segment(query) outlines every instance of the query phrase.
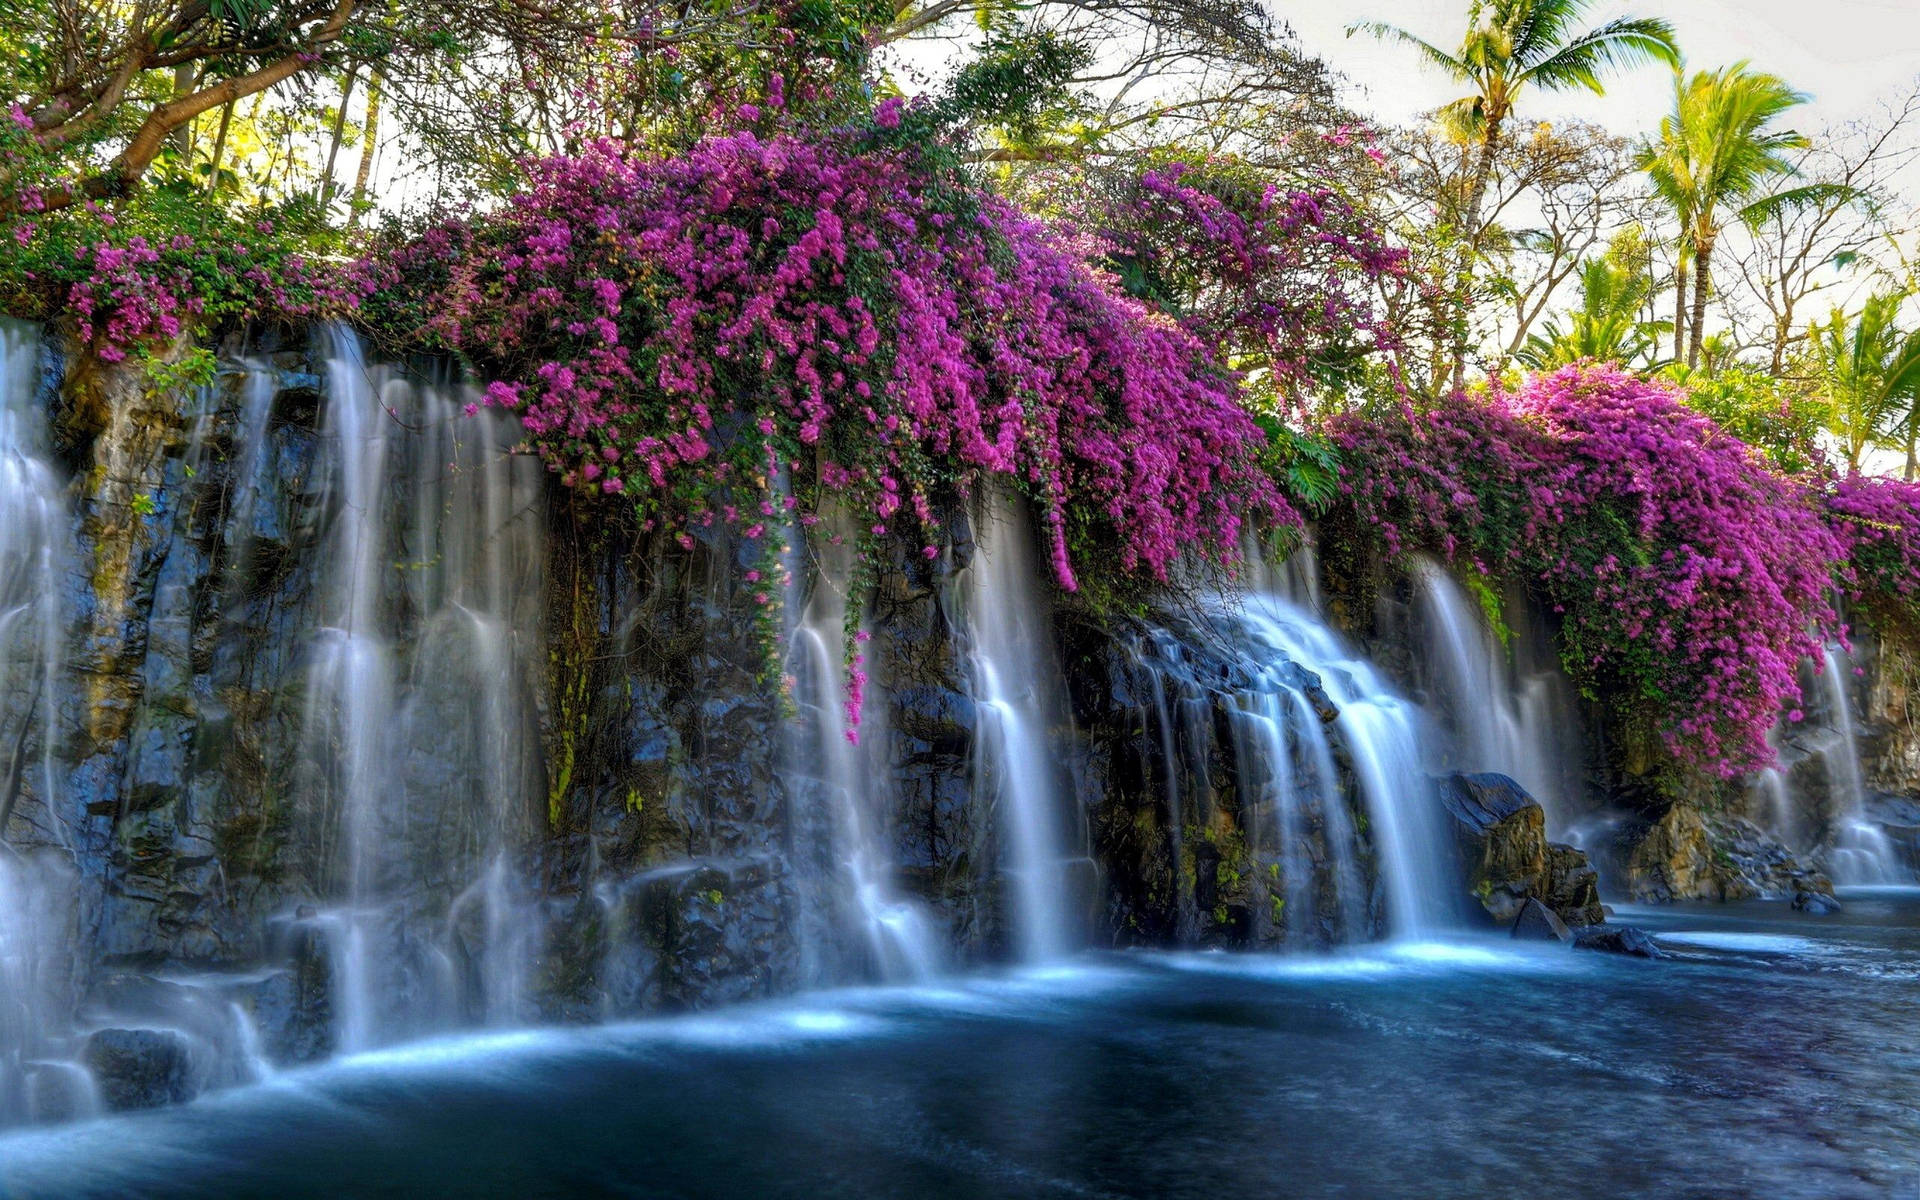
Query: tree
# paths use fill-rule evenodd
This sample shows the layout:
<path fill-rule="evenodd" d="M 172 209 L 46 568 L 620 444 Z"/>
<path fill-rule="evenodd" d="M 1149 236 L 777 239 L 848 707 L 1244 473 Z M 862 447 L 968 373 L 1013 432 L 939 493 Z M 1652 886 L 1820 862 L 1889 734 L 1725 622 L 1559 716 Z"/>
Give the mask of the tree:
<path fill-rule="evenodd" d="M 310 0 L 283 5 L 264 0 L 175 0 L 127 5 L 83 0 L 41 0 L 9 7 L 7 88 L 13 101 L 17 137 L 0 166 L 0 209 L 9 212 L 55 209 L 121 194 L 138 181 L 170 142 L 198 116 L 264 90 L 312 68 L 334 52 L 360 9 L 360 0 Z"/>
<path fill-rule="evenodd" d="M 191 151 L 196 119 L 219 110 L 227 126 L 235 102 L 263 96 L 280 85 L 307 86 L 369 67 L 383 69 L 389 81 L 417 85 L 422 114 L 460 106 L 462 69 L 510 61 L 521 69 L 483 101 L 487 121 L 510 125 L 517 98 L 532 94 L 578 95 L 580 73 L 612 62 L 643 63 L 703 41 L 748 47 L 772 43 L 754 0 L 686 6 L 666 0 L 630 0 L 614 9 L 597 0 L 288 0 L 26 0 L 8 7 L 9 22 L 0 35 L 0 75 L 14 114 L 0 141 L 0 214 L 45 211 L 119 196 L 135 188 L 167 152 Z"/>
<path fill-rule="evenodd" d="M 1261 0 L 901 0 L 895 19 L 869 34 L 887 78 L 928 92 L 979 91 L 985 81 L 1016 85 L 1041 74 L 1045 58 L 1070 54 L 1075 61 L 1045 104 L 1019 105 L 1010 92 L 983 108 L 1007 111 L 1026 120 L 968 123 L 974 156 L 981 161 L 1003 165 L 1006 177 L 1020 164 L 1056 164 L 1135 155 L 1174 143 L 1206 148 L 1254 162 L 1265 154 L 1284 157 L 1294 136 L 1357 122 L 1335 100 L 1334 80 L 1324 64 L 1301 50 Z M 950 79 L 933 79 L 919 66 L 930 43 L 939 43 Z"/>
<path fill-rule="evenodd" d="M 1468 297 L 1482 233 L 1481 210 L 1509 118 L 1520 95 L 1530 86 L 1555 91 L 1581 86 L 1602 94 L 1604 74 L 1654 61 L 1678 64 L 1678 53 L 1669 23 L 1655 18 L 1620 18 L 1579 34 L 1573 32 L 1591 6 L 1590 0 L 1473 0 L 1468 10 L 1468 28 L 1455 52 L 1449 53 L 1396 26 L 1378 22 L 1358 23 L 1348 29 L 1412 47 L 1432 66 L 1474 90 L 1440 110 L 1442 124 L 1476 150 L 1462 222 L 1456 280 L 1452 377 L 1454 389 L 1462 388 L 1469 340 Z"/>
<path fill-rule="evenodd" d="M 1769 371 L 1781 374 L 1808 329 L 1804 315 L 1818 297 L 1839 288 L 1844 296 L 1864 287 L 1863 275 L 1883 248 L 1912 232 L 1913 213 L 1904 210 L 1897 197 L 1900 180 L 1920 158 L 1920 85 L 1882 103 L 1874 114 L 1822 130 L 1795 159 L 1795 174 L 1810 183 L 1828 185 L 1828 190 L 1809 204 L 1782 207 L 1748 231 L 1750 235 L 1735 246 L 1731 261 L 1744 290 L 1758 306 L 1757 325 L 1745 339 L 1767 349 Z"/>
<path fill-rule="evenodd" d="M 1536 370 L 1552 369 L 1586 360 L 1645 366 L 1657 351 L 1658 338 L 1665 328 L 1664 322 L 1645 320 L 1644 309 L 1655 285 L 1650 275 L 1637 264 L 1621 262 L 1611 256 L 1587 260 L 1581 267 L 1581 307 L 1571 314 L 1564 330 L 1557 321 L 1549 321 L 1516 355 L 1521 362 Z"/>
<path fill-rule="evenodd" d="M 1844 448 L 1850 470 L 1859 471 L 1866 452 L 1875 446 L 1904 446 L 1906 478 L 1912 479 L 1915 471 L 1916 433 L 1920 433 L 1920 329 L 1905 332 L 1898 326 L 1904 293 L 1883 293 L 1870 297 L 1855 315 L 1837 309 L 1810 331 L 1808 345 L 1817 384 L 1828 405 L 1828 426 Z"/>
<path fill-rule="evenodd" d="M 1791 152 L 1806 148 L 1810 140 L 1796 131 L 1776 127 L 1776 122 L 1808 98 L 1775 75 L 1752 71 L 1744 60 L 1713 72 L 1676 73 L 1674 107 L 1662 121 L 1658 136 L 1644 145 L 1638 157 L 1656 192 L 1677 219 L 1680 254 L 1676 271 L 1675 358 L 1680 357 L 1683 343 L 1688 366 L 1698 365 L 1715 249 L 1729 214 L 1752 227 L 1789 209 L 1848 194 L 1843 186 L 1820 182 L 1780 191 L 1768 191 L 1778 181 L 1793 176 L 1797 168 Z M 1691 303 L 1687 294 L 1689 267 L 1691 271 Z"/>

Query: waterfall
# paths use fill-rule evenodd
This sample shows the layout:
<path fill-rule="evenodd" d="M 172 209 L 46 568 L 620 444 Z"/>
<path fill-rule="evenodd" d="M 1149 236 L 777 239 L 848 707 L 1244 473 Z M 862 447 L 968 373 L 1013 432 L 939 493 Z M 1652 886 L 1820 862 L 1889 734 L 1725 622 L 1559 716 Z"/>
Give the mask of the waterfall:
<path fill-rule="evenodd" d="M 848 612 L 845 588 L 853 575 L 851 521 L 840 512 L 819 526 L 814 545 L 818 565 L 803 606 L 801 590 L 808 574 L 803 568 L 787 571 L 787 613 L 801 612 L 790 636 L 790 660 L 801 716 L 794 757 L 821 784 L 830 813 L 832 853 L 837 876 L 815 890 L 847 900 L 851 924 L 861 932 L 874 973 L 887 982 L 931 979 L 941 966 L 938 940 L 922 906 L 899 895 L 893 881 L 895 860 L 889 850 L 887 815 L 893 795 L 882 706 L 863 697 L 858 730 L 851 727 L 844 661 Z"/>
<path fill-rule="evenodd" d="M 1387 686 L 1372 664 L 1318 618 L 1276 595 L 1249 596 L 1242 610 L 1242 624 L 1255 645 L 1265 647 L 1275 659 L 1312 673 L 1339 714 L 1334 719 L 1372 825 L 1375 850 L 1385 883 L 1390 934 L 1403 939 L 1429 935 L 1453 923 L 1453 872 L 1446 856 L 1449 834 L 1435 791 L 1423 765 L 1417 709 Z"/>
<path fill-rule="evenodd" d="M 460 388 L 416 385 L 393 369 L 370 367 L 350 330 L 330 330 L 324 432 L 328 529 L 321 555 L 320 626 L 312 650 L 303 756 L 309 770 L 308 812 L 319 816 L 333 865 L 335 907 L 328 915 L 340 1048 L 354 1050 L 465 1019 L 503 1023 L 528 1019 L 526 981 L 534 948 L 537 909 L 512 864 L 533 833 L 540 788 L 531 674 L 541 661 L 539 614 L 544 556 L 539 465 L 502 451 L 515 435 L 501 413 L 475 411 Z"/>
<path fill-rule="evenodd" d="M 1208 631 L 1150 625 L 1128 648 L 1129 665 L 1146 680 L 1154 702 L 1147 744 L 1159 750 L 1153 773 L 1159 776 L 1167 815 L 1168 853 L 1176 867 L 1177 939 L 1191 942 L 1196 928 L 1195 898 L 1186 883 L 1187 834 L 1182 817 L 1186 796 L 1193 795 L 1204 830 L 1214 797 L 1209 765 L 1215 758 L 1215 713 L 1224 708 L 1247 845 L 1256 866 L 1251 882 L 1265 898 L 1251 907 L 1257 941 L 1278 940 L 1290 948 L 1366 940 L 1371 929 L 1360 839 L 1347 805 L 1327 720 L 1331 709 L 1316 680 L 1252 631 L 1243 610 L 1222 602 L 1210 613 Z M 1232 656 L 1225 674 L 1214 659 L 1223 652 Z"/>
<path fill-rule="evenodd" d="M 0 840 L 8 839 L 10 819 L 23 815 L 18 801 L 28 791 L 39 799 L 35 839 L 67 845 L 67 831 L 53 811 L 56 785 L 53 727 L 58 673 L 62 658 L 59 600 L 60 549 L 66 534 L 66 508 L 62 484 L 50 464 L 46 415 L 37 406 L 40 340 L 35 329 L 17 322 L 0 323 L 0 388 L 4 388 L 4 407 L 0 407 L 0 694 L 4 694 L 6 724 L 0 731 L 11 751 L 0 800 Z M 38 751 L 33 762 L 25 760 L 29 747 Z"/>
<path fill-rule="evenodd" d="M 996 815 L 1002 838 L 1002 869 L 1012 885 L 1012 939 L 1020 960 L 1033 963 L 1059 957 L 1075 946 L 1064 830 L 1070 819 L 1059 768 L 1049 744 L 1049 730 L 1066 719 L 1058 661 L 1046 623 L 1048 608 L 1036 576 L 1037 560 L 1024 511 L 1003 501 L 990 505 L 979 524 L 976 556 L 966 573 L 966 603 L 971 639 L 971 674 L 979 722 L 975 785 Z"/>
<path fill-rule="evenodd" d="M 1434 766 L 1474 772 L 1489 771 L 1511 776 L 1542 804 L 1550 829 L 1561 829 L 1577 810 L 1580 756 L 1569 690 L 1561 673 L 1550 668 L 1523 671 L 1516 662 L 1521 647 L 1504 644 L 1464 589 L 1440 563 L 1421 557 L 1410 572 L 1416 593 L 1418 641 L 1430 691 L 1430 708 L 1451 734 L 1450 755 Z"/>
<path fill-rule="evenodd" d="M 62 661 L 59 580 L 67 517 L 62 485 L 51 463 L 45 416 L 37 404 L 40 342 L 36 330 L 19 322 L 0 323 L 0 631 L 0 1127 L 20 1121 L 82 1114 L 95 1108 L 91 1082 L 69 1059 L 68 1033 L 75 1000 L 73 949 L 77 909 L 76 880 L 68 852 L 70 836 L 56 804 L 59 780 L 54 758 L 53 723 Z"/>
<path fill-rule="evenodd" d="M 1835 883 L 1846 885 L 1871 885 L 1898 882 L 1908 878 L 1887 835 L 1866 817 L 1864 780 L 1846 676 L 1850 665 L 1845 649 L 1837 645 L 1827 646 L 1819 677 L 1820 698 L 1834 734 L 1821 752 L 1833 808 L 1829 834 L 1828 869 Z"/>
<path fill-rule="evenodd" d="M 1391 689 L 1372 666 L 1318 617 L 1281 594 L 1262 591 L 1241 598 L 1217 597 L 1201 603 L 1199 611 L 1150 625 L 1129 649 L 1132 666 L 1146 678 L 1153 705 L 1149 742 L 1160 750 L 1154 769 L 1164 788 L 1184 926 L 1191 903 L 1184 881 L 1189 838 L 1180 827 L 1183 798 L 1191 794 L 1199 820 L 1209 823 L 1214 785 L 1207 765 L 1218 758 L 1214 713 L 1223 713 L 1255 885 L 1270 903 L 1254 905 L 1255 938 L 1297 946 L 1364 940 L 1373 934 L 1373 918 L 1364 860 L 1370 855 L 1383 885 L 1387 932 L 1398 938 L 1427 937 L 1453 923 L 1454 872 L 1447 856 L 1449 833 L 1426 765 L 1419 710 Z"/>

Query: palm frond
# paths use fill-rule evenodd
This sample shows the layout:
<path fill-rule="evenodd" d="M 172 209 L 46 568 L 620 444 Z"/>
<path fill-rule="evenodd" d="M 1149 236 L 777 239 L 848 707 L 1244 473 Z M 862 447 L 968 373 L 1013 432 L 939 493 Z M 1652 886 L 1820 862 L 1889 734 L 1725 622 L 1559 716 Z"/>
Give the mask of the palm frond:
<path fill-rule="evenodd" d="M 1458 79 L 1471 78 L 1472 70 L 1467 63 L 1411 33 L 1391 24 L 1380 22 L 1357 22 L 1347 26 L 1346 33 L 1349 38 L 1358 33 L 1365 33 L 1380 41 L 1399 44 L 1415 50 L 1431 65 Z"/>
<path fill-rule="evenodd" d="M 1623 18 L 1605 24 L 1552 51 L 1539 61 L 1524 64 L 1523 79 L 1551 91 L 1583 86 L 1597 93 L 1603 91 L 1602 76 L 1655 62 L 1678 66 L 1679 54 L 1671 25 L 1657 18 Z"/>

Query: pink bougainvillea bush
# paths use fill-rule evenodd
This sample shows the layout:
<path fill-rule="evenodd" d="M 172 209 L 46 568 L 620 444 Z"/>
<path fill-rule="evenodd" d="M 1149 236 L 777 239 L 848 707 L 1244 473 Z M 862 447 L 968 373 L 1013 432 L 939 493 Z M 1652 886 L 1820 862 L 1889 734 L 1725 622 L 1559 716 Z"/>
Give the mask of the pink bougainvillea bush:
<path fill-rule="evenodd" d="M 43 216 L 30 211 L 12 223 L 10 237 L 0 242 L 0 304 L 14 317 L 70 318 L 81 343 L 103 362 L 114 363 L 160 349 L 187 332 L 253 318 L 298 319 L 342 315 L 357 306 L 385 275 L 372 264 L 318 260 L 312 228 L 264 211 L 243 219 L 199 193 L 157 187 L 110 207 L 90 203 Z"/>
<path fill-rule="evenodd" d="M 1838 479 L 1828 500 L 1832 525 L 1847 549 L 1848 570 L 1844 583 L 1849 598 L 1864 609 L 1870 619 L 1898 622 L 1920 630 L 1920 484 L 1855 475 Z"/>
<path fill-rule="evenodd" d="M 1797 663 L 1841 633 L 1830 600 L 1833 572 L 1846 550 L 1822 517 L 1820 497 L 1813 486 L 1774 474 L 1754 451 L 1683 405 L 1674 390 L 1615 368 L 1580 365 L 1533 377 L 1514 393 L 1456 400 L 1427 412 L 1405 411 L 1384 419 L 1340 418 L 1332 430 L 1348 461 L 1344 500 L 1359 523 L 1374 528 L 1390 551 L 1426 547 L 1486 571 L 1526 577 L 1564 618 L 1561 645 L 1566 667 L 1592 693 L 1636 698 L 1653 717 L 1666 744 L 1684 762 L 1728 777 L 1773 760 L 1766 733 L 1798 696 Z"/>
<path fill-rule="evenodd" d="M 1232 160 L 1208 160 L 1197 163 L 1175 161 L 1140 173 L 1124 173 L 1080 219 L 1101 231 L 1130 289 L 1178 313 L 1206 342 L 1266 371 L 1261 386 L 1290 410 L 1305 408 L 1308 399 L 1347 383 L 1394 342 L 1372 298 L 1375 281 L 1401 271 L 1406 255 L 1346 199 L 1327 186 L 1282 189 Z"/>
<path fill-rule="evenodd" d="M 1161 579 L 1187 554 L 1230 561 L 1246 523 L 1298 521 L 1261 464 L 1266 438 L 1238 402 L 1238 383 L 1188 328 L 1127 294 L 1093 262 L 1097 246 L 1024 216 L 897 139 L 898 103 L 882 104 L 872 130 L 805 138 L 740 132 L 711 138 L 680 157 L 648 158 L 608 143 L 532 166 L 531 185 L 497 213 L 435 228 L 390 259 L 403 283 L 375 301 L 369 318 L 416 339 L 422 332 L 470 359 L 491 382 L 487 401 L 519 412 L 532 444 L 566 485 L 636 504 L 644 520 L 682 537 L 722 520 L 754 540 L 792 505 L 806 522 L 818 492 L 856 504 L 873 535 L 914 532 L 934 544 L 934 493 L 1008 482 L 1033 496 L 1047 525 L 1057 582 L 1070 589 L 1089 562 Z M 779 478 L 792 479 L 794 495 L 775 495 Z"/>

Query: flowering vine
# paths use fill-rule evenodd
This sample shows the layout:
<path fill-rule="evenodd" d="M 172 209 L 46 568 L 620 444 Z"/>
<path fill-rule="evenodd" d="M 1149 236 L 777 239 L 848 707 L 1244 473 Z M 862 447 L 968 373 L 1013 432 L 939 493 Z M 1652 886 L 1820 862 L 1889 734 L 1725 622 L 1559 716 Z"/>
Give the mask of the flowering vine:
<path fill-rule="evenodd" d="M 1798 698 L 1797 663 L 1843 633 L 1830 601 L 1833 572 L 1846 550 L 1824 520 L 1815 486 L 1773 473 L 1753 450 L 1684 406 L 1675 390 L 1615 368 L 1580 364 L 1528 379 L 1518 390 L 1373 420 L 1345 416 L 1333 422 L 1333 436 L 1346 452 L 1345 501 L 1362 524 L 1376 530 L 1390 552 L 1427 546 L 1486 572 L 1512 572 L 1529 579 L 1564 618 L 1561 640 L 1564 663 L 1590 693 L 1632 696 L 1648 706 L 1668 747 L 1683 761 L 1728 777 L 1773 761 L 1766 735 L 1781 711 Z"/>
<path fill-rule="evenodd" d="M 1849 570 L 1844 584 L 1849 597 L 1875 619 L 1905 623 L 1910 628 L 1920 628 L 1920 484 L 1851 474 L 1836 481 L 1828 502 L 1834 528 L 1846 547 Z"/>
<path fill-rule="evenodd" d="M 1238 403 L 1238 384 L 1190 330 L 1122 291 L 1094 262 L 1093 240 L 1061 233 L 974 189 L 896 137 L 900 105 L 882 106 L 873 130 L 810 138 L 742 132 L 711 138 L 677 158 L 644 158 L 610 142 L 532 165 L 531 185 L 496 214 L 436 227 L 389 259 L 405 283 L 369 306 L 371 319 L 462 352 L 491 380 L 486 401 L 519 413 L 531 444 L 567 486 L 630 500 L 646 522 L 688 542 L 696 528 L 724 522 L 750 541 L 763 536 L 778 507 L 809 523 L 820 493 L 856 506 L 871 537 L 935 528 L 933 496 L 943 488 L 966 494 L 1001 480 L 1038 500 L 1057 583 L 1071 591 L 1089 549 L 1126 571 L 1162 579 L 1185 554 L 1231 561 L 1246 521 L 1298 522 L 1260 463 L 1265 436 Z M 776 496 L 768 481 L 792 477 L 793 493 Z"/>

